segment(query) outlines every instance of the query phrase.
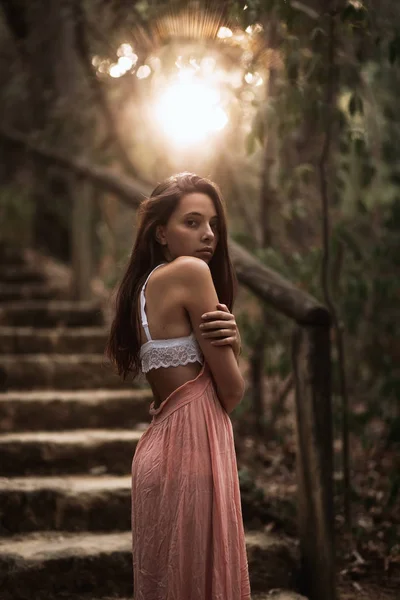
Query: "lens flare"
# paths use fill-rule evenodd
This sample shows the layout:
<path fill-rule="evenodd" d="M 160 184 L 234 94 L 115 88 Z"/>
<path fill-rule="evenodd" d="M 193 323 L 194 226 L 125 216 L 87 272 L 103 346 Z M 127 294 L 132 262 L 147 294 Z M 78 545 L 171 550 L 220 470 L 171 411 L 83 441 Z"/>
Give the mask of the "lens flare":
<path fill-rule="evenodd" d="M 170 84 L 164 91 L 155 107 L 155 116 L 162 129 L 171 141 L 180 147 L 186 147 L 205 140 L 210 134 L 214 134 L 224 128 L 228 121 L 228 117 L 220 104 L 220 93 L 213 87 L 205 82 L 197 81 L 184 72 L 177 82 Z"/>

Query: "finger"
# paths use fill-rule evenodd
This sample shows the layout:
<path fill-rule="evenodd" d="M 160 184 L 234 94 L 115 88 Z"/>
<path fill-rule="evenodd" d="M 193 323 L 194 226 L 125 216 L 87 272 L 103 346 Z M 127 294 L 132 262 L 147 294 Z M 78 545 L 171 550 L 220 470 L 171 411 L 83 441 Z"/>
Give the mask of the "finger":
<path fill-rule="evenodd" d="M 219 311 L 212 311 L 202 315 L 202 319 L 205 320 L 213 320 L 220 319 L 229 320 L 230 318 L 234 318 L 234 317 L 231 313 L 227 312 Z"/>
<path fill-rule="evenodd" d="M 217 346 L 227 345 L 227 344 L 231 345 L 234 343 L 235 339 L 230 337 L 225 338 L 220 340 L 214 340 L 210 341 L 211 344 Z"/>
<path fill-rule="evenodd" d="M 202 332 L 202 336 L 205 338 L 217 338 L 231 336 L 232 332 L 232 330 L 228 329 L 220 329 L 216 330 L 207 332 Z"/>
<path fill-rule="evenodd" d="M 223 309 L 224 310 L 228 310 L 229 312 L 229 310 L 226 304 L 220 303 L 217 304 L 217 309 L 218 307 Z"/>
<path fill-rule="evenodd" d="M 201 324 L 199 327 L 201 331 L 217 329 L 227 328 L 231 330 L 236 330 L 236 323 L 231 321 L 209 321 L 211 322 L 206 322 Z"/>

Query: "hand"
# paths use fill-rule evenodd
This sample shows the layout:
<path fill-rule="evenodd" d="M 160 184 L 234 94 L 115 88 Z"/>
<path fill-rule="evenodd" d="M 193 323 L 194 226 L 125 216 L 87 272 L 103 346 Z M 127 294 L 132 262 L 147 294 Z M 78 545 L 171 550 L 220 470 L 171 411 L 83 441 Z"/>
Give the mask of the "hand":
<path fill-rule="evenodd" d="M 202 316 L 203 322 L 200 326 L 203 338 L 214 338 L 210 343 L 216 346 L 227 345 L 231 345 L 236 357 L 240 354 L 241 344 L 240 334 L 236 322 L 234 315 L 230 313 L 226 305 L 218 303 L 217 308 L 218 310 L 206 313 Z"/>

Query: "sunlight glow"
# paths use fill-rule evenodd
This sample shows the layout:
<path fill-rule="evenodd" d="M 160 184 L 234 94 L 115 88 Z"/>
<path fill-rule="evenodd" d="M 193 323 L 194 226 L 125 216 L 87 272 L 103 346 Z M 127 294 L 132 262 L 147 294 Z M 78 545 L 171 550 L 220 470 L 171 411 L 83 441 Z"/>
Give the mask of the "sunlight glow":
<path fill-rule="evenodd" d="M 258 72 L 253 73 L 249 72 L 247 72 L 244 77 L 246 83 L 256 86 L 260 86 L 263 82 L 263 78 L 261 76 Z"/>
<path fill-rule="evenodd" d="M 137 74 L 136 74 L 139 79 L 144 79 L 148 77 L 151 73 L 151 68 L 147 65 L 141 65 L 137 71 Z"/>
<path fill-rule="evenodd" d="M 223 39 L 231 38 L 233 34 L 232 30 L 227 27 L 220 27 L 218 31 L 217 36 L 218 38 Z"/>
<path fill-rule="evenodd" d="M 131 45 L 127 43 L 124 43 L 120 45 L 117 51 L 117 55 L 120 57 L 126 56 L 129 57 L 133 54 L 133 49 Z"/>
<path fill-rule="evenodd" d="M 263 63 L 265 51 L 260 34 L 263 30 L 262 23 L 253 23 L 245 28 L 221 26 L 223 22 L 220 12 L 206 11 L 204 15 L 197 10 L 188 10 L 159 19 L 152 35 L 143 45 L 142 35 L 131 35 L 131 43 L 119 43 L 114 55 L 107 58 L 96 55 L 90 57 L 97 77 L 104 81 L 107 76 L 117 79 L 129 74 L 142 81 L 135 86 L 135 92 L 142 94 L 143 102 L 142 113 L 147 114 L 145 127 L 153 129 L 160 142 L 163 136 L 168 146 L 174 146 L 176 151 L 192 148 L 206 151 L 218 139 L 231 118 L 237 118 L 242 131 L 251 126 L 255 110 L 261 101 L 266 87 L 262 84 L 268 80 L 268 70 Z M 118 93 L 124 94 L 130 79 L 126 76 L 118 88 Z M 243 2 L 243 10 L 248 10 L 248 5 Z"/>
<path fill-rule="evenodd" d="M 212 74 L 216 66 L 216 62 L 215 58 L 210 56 L 211 57 L 207 56 L 202 58 L 200 65 L 200 67 L 205 75 L 207 75 L 207 76 Z"/>
<path fill-rule="evenodd" d="M 256 23 L 253 25 L 249 25 L 245 30 L 247 34 L 252 35 L 257 34 L 263 31 L 263 27 L 260 23 Z"/>
<path fill-rule="evenodd" d="M 167 87 L 155 106 L 155 115 L 157 120 L 164 132 L 173 143 L 180 147 L 186 147 L 205 140 L 210 135 L 222 130 L 228 122 L 228 117 L 220 104 L 220 94 L 215 87 L 193 76 L 193 71 L 183 68 L 179 73 L 178 79 Z"/>
<path fill-rule="evenodd" d="M 118 59 L 118 64 L 121 69 L 127 71 L 131 69 L 134 64 L 134 62 L 131 57 L 123 56 Z"/>
<path fill-rule="evenodd" d="M 130 70 L 136 64 L 138 57 L 134 54 L 128 56 L 120 56 L 117 62 L 109 66 L 109 75 L 114 78 L 118 78 L 122 76 Z"/>
<path fill-rule="evenodd" d="M 112 64 L 109 69 L 109 75 L 114 78 L 118 78 L 122 76 L 124 73 L 118 64 Z"/>
<path fill-rule="evenodd" d="M 121 44 L 117 51 L 117 56 L 119 57 L 116 63 L 110 64 L 107 70 L 110 76 L 114 78 L 118 78 L 122 76 L 132 69 L 136 64 L 138 60 L 138 56 L 133 52 L 133 47 L 129 44 L 125 43 Z M 93 65 L 98 67 L 99 72 L 105 72 L 104 67 L 101 63 L 101 59 L 98 57 L 94 57 L 92 61 Z M 99 68 L 103 66 L 103 69 Z"/>

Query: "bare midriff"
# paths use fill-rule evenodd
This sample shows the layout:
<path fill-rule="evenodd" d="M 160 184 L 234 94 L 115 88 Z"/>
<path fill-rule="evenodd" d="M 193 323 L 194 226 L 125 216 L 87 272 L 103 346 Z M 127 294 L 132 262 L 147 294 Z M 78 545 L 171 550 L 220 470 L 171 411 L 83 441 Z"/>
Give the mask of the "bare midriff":
<path fill-rule="evenodd" d="M 173 265 L 167 265 L 158 269 L 151 275 L 145 290 L 147 318 L 152 339 L 171 339 L 189 336 L 192 330 L 189 317 L 182 304 L 179 291 L 169 280 L 168 271 Z M 146 378 L 153 392 L 155 409 L 177 389 L 187 382 L 195 379 L 201 370 L 202 366 L 199 362 L 173 367 L 163 367 L 146 372 Z M 141 345 L 148 341 L 142 326 L 140 326 L 141 338 Z M 160 298 L 163 298 L 163 302 L 160 306 Z"/>
<path fill-rule="evenodd" d="M 146 378 L 152 388 L 154 399 L 154 407 L 158 408 L 161 403 L 166 399 L 177 389 L 184 384 L 196 378 L 201 370 L 202 366 L 199 362 L 180 365 L 182 366 L 153 369 L 146 374 Z"/>

